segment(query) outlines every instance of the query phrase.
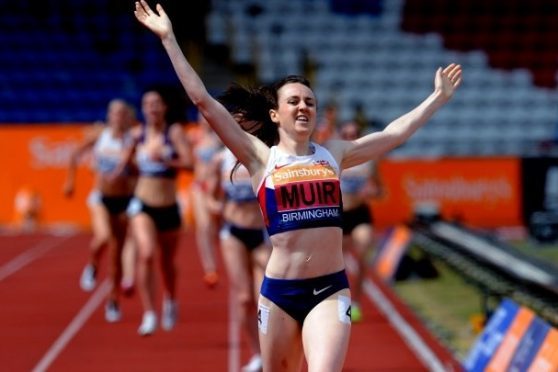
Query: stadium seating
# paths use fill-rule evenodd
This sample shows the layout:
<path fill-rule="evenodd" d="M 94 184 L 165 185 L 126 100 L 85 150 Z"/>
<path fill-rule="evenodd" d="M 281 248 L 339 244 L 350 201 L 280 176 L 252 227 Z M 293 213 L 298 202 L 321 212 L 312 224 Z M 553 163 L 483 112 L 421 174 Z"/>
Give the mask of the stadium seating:
<path fill-rule="evenodd" d="M 107 104 L 111 98 L 122 97 L 136 104 L 142 91 L 153 84 L 176 84 L 176 78 L 168 60 L 155 37 L 147 32 L 138 32 L 139 28 L 127 3 L 124 9 L 107 0 L 91 2 L 69 1 L 44 1 L 28 0 L 4 4 L 0 19 L 0 71 L 0 123 L 89 122 L 104 119 Z"/>
<path fill-rule="evenodd" d="M 558 96 L 556 88 L 558 17 L 557 6 L 542 0 L 528 2 L 513 0 L 497 8 L 485 2 L 461 0 L 450 3 L 440 0 L 425 3 L 418 0 L 307 0 L 293 1 L 271 0 L 213 0 L 206 22 L 208 45 L 228 47 L 232 62 L 241 66 L 253 65 L 259 81 L 268 82 L 290 73 L 309 74 L 320 102 L 337 101 L 341 120 L 351 119 L 355 103 L 363 104 L 367 117 L 386 124 L 411 108 L 431 92 L 434 69 L 453 60 L 464 66 L 464 83 L 452 102 L 438 113 L 420 133 L 394 152 L 393 156 L 538 155 L 542 141 L 553 140 L 558 126 Z M 103 118 L 107 101 L 119 95 L 137 104 L 142 90 L 153 84 L 178 85 L 174 72 L 156 37 L 139 27 L 127 4 L 103 0 L 93 2 L 23 0 L 5 5 L 0 18 L 0 70 L 0 123 L 52 122 L 89 122 Z"/>
<path fill-rule="evenodd" d="M 423 2 L 418 0 L 354 1 L 362 8 L 375 11 L 359 12 L 357 5 L 325 0 L 286 2 L 279 0 L 258 1 L 250 0 L 215 0 L 208 27 L 209 39 L 227 43 L 233 52 L 232 57 L 242 64 L 249 60 L 255 62 L 260 81 L 267 82 L 289 73 L 305 74 L 303 57 L 308 58 L 317 66 L 313 83 L 319 100 L 323 102 L 334 100 L 339 104 L 341 120 L 350 119 L 355 102 L 364 104 L 367 116 L 386 123 L 407 111 L 429 94 L 436 67 L 455 61 L 464 66 L 464 83 L 452 103 L 436 115 L 428 126 L 406 144 L 394 152 L 394 156 L 417 156 L 538 155 L 540 142 L 553 137 L 558 121 L 555 44 L 541 57 L 534 54 L 542 39 L 546 40 L 556 34 L 558 22 L 552 23 L 545 18 L 546 6 L 541 0 L 526 8 L 521 1 L 512 1 L 506 9 L 504 19 L 499 19 L 490 5 L 476 18 L 475 11 L 482 2 L 459 1 L 448 3 L 443 1 Z M 496 29 L 508 26 L 504 30 L 530 30 L 518 36 L 510 32 L 497 35 Z M 514 19 L 526 9 L 530 15 L 527 20 Z M 229 37 L 223 38 L 223 28 L 230 32 Z M 254 15 L 252 11 L 255 6 L 260 10 Z M 554 58 L 554 64 L 544 61 Z M 458 17 L 462 12 L 469 17 Z M 513 49 L 520 43 L 522 49 Z"/>

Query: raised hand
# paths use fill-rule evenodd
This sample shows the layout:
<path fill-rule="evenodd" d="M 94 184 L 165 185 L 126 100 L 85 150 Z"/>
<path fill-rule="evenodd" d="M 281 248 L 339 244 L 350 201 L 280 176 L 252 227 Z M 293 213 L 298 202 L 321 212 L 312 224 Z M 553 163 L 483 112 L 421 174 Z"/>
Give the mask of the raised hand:
<path fill-rule="evenodd" d="M 445 99 L 450 99 L 453 95 L 456 89 L 460 86 L 462 79 L 462 70 L 461 65 L 452 63 L 443 69 L 441 67 L 436 71 L 435 82 L 435 90 L 441 93 Z"/>
<path fill-rule="evenodd" d="M 145 0 L 135 1 L 135 8 L 134 13 L 139 22 L 152 31 L 162 39 L 172 34 L 172 24 L 169 18 L 160 3 L 156 5 L 156 13 L 152 10 Z"/>

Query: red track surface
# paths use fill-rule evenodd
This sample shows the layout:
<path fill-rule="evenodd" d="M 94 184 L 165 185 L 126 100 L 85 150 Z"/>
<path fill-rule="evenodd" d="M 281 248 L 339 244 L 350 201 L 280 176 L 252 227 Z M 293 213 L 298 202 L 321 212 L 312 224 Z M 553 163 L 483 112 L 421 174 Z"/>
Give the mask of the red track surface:
<path fill-rule="evenodd" d="M 224 276 L 218 287 L 210 291 L 202 283 L 202 274 L 192 236 L 185 233 L 178 260 L 180 270 L 179 285 L 180 319 L 176 329 L 168 333 L 160 330 L 150 337 L 141 338 L 135 333 L 142 314 L 137 296 L 123 299 L 123 320 L 115 324 L 105 323 L 103 316 L 104 271 L 100 272 L 101 282 L 95 293 L 83 293 L 78 286 L 78 279 L 87 257 L 88 235 L 57 236 L 46 234 L 0 236 L 0 329 L 2 333 L 0 340 L 0 370 L 13 371 L 49 370 L 54 371 L 238 371 L 239 363 L 247 359 L 246 348 L 235 324 L 229 324 L 228 287 Z M 353 325 L 351 343 L 344 371 L 427 371 L 433 369 L 421 362 L 421 356 L 388 320 L 372 301 L 363 303 L 364 321 Z M 446 369 L 459 370 L 458 366 L 448 353 L 435 342 L 408 310 L 404 308 L 386 287 L 376 281 L 374 287 L 380 289 L 434 354 Z"/>

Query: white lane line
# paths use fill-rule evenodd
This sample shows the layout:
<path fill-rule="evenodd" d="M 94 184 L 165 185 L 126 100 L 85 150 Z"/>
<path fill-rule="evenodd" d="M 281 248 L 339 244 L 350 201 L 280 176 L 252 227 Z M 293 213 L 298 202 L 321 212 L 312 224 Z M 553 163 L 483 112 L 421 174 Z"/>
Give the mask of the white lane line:
<path fill-rule="evenodd" d="M 376 304 L 379 309 L 411 349 L 417 357 L 427 367 L 429 371 L 436 372 L 444 372 L 447 370 L 430 347 L 425 342 L 421 337 L 397 310 L 393 304 L 370 279 L 365 279 L 363 286 L 364 291 L 370 300 Z M 356 260 L 352 256 L 346 255 L 346 264 L 350 272 L 355 273 L 357 265 Z"/>
<path fill-rule="evenodd" d="M 109 280 L 105 279 L 83 307 L 45 354 L 32 371 L 35 372 L 42 372 L 46 371 L 59 354 L 63 351 L 65 347 L 84 325 L 93 313 L 99 306 L 107 296 L 111 288 Z"/>
<path fill-rule="evenodd" d="M 229 292 L 228 300 L 229 304 L 228 309 L 229 316 L 228 329 L 228 341 L 229 345 L 228 362 L 228 372 L 239 372 L 240 368 L 240 325 L 238 321 L 238 309 L 236 303 L 236 298 L 231 287 L 228 292 Z"/>
<path fill-rule="evenodd" d="M 22 268 L 41 256 L 54 247 L 60 245 L 71 237 L 71 236 L 60 239 L 56 238 L 42 241 L 38 244 L 29 249 L 17 256 L 13 259 L 0 267 L 0 281 L 4 280 L 4 279 L 13 274 Z"/>

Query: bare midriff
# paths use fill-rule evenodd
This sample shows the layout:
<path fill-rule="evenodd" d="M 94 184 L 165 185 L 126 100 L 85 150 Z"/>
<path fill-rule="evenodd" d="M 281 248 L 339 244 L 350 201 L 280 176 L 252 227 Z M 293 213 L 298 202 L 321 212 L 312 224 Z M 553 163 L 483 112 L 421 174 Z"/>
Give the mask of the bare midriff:
<path fill-rule="evenodd" d="M 310 278 L 330 274 L 345 269 L 342 247 L 342 230 L 338 227 L 321 227 L 315 228 L 295 230 L 276 234 L 271 237 L 273 248 L 266 270 L 266 276 L 273 278 L 288 279 L 299 279 Z"/>
<path fill-rule="evenodd" d="M 172 205 L 176 203 L 176 180 L 173 178 L 151 177 L 139 177 L 135 192 L 135 196 L 149 206 L 158 207 L 163 207 Z"/>
<path fill-rule="evenodd" d="M 95 180 L 96 185 L 95 189 L 99 190 L 102 195 L 109 196 L 128 196 L 133 194 L 134 190 L 135 183 L 135 179 L 128 177 L 121 177 L 111 178 L 108 176 L 99 175 Z"/>
<path fill-rule="evenodd" d="M 257 228 L 263 228 L 264 226 L 263 220 L 258 203 L 256 201 L 252 202 L 244 202 L 240 203 L 229 201 L 225 204 L 223 211 L 223 219 L 227 222 L 231 223 L 238 227 L 254 229 Z"/>

